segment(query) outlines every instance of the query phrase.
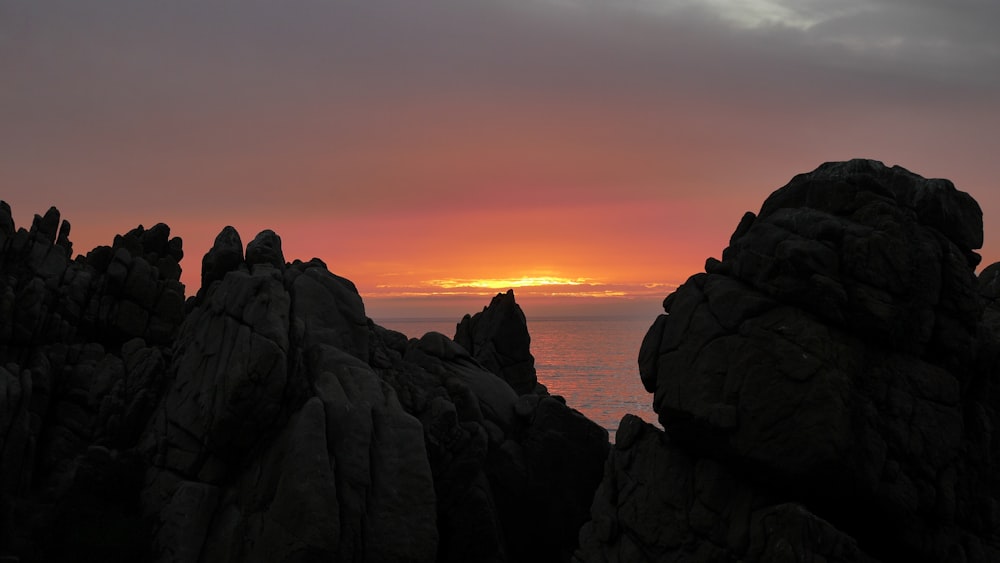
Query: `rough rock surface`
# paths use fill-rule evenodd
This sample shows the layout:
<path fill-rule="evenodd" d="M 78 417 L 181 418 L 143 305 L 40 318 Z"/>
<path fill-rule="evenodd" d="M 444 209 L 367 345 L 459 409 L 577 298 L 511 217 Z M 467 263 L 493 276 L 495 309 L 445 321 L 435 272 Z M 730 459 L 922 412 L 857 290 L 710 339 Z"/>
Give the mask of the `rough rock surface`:
<path fill-rule="evenodd" d="M 632 415 L 626 415 L 621 422 L 613 454 L 609 459 L 605 478 L 595 497 L 594 518 L 581 532 L 581 557 L 588 561 L 840 561 L 862 562 L 875 561 L 861 552 L 856 541 L 796 503 L 784 501 L 779 494 L 756 486 L 748 476 L 720 461 L 693 455 L 671 441 L 663 431 Z"/>
<path fill-rule="evenodd" d="M 666 313 L 655 320 L 640 349 L 639 371 L 666 434 L 631 418 L 624 419 L 576 559 L 580 561 L 996 561 L 1000 559 L 1000 375 L 1000 276 L 997 264 L 975 275 L 982 238 L 982 213 L 974 200 L 945 180 L 931 180 L 869 160 L 829 163 L 797 177 L 766 200 L 759 214 L 746 214 L 720 260 L 713 260 L 663 301 Z"/>
<path fill-rule="evenodd" d="M 230 561 L 298 561 L 307 560 L 426 561 L 434 559 L 437 540 L 434 491 L 420 423 L 402 409 L 394 393 L 366 363 L 368 326 L 361 300 L 352 284 L 329 273 L 319 261 L 285 266 L 278 242 L 266 246 L 268 259 L 229 265 L 233 268 L 211 283 L 186 319 L 173 349 L 172 386 L 155 414 L 140 447 L 152 460 L 143 494 L 145 510 L 154 515 L 153 550 L 161 561 Z M 272 233 L 254 240 L 275 241 Z"/>
<path fill-rule="evenodd" d="M 183 287 L 179 281 L 182 250 L 180 238 L 170 238 L 169 228 L 161 224 L 147 230 L 141 226 L 115 239 L 112 247 L 100 247 L 71 262 L 70 227 L 55 208 L 35 218 L 30 229 L 15 229 L 9 206 L 0 201 L 0 556 L 15 552 L 28 561 L 71 560 L 83 551 L 93 558 L 137 559 L 145 555 L 145 529 L 137 522 L 140 512 L 136 497 L 142 484 L 143 461 L 127 446 L 136 442 L 164 390 L 169 347 L 183 319 Z"/>
<path fill-rule="evenodd" d="M 567 406 L 561 398 L 536 394 L 518 395 L 503 377 L 503 364 L 495 363 L 490 371 L 457 342 L 437 333 L 429 333 L 418 339 L 407 340 L 403 335 L 373 325 L 377 354 L 371 363 L 396 390 L 406 410 L 421 419 L 438 497 L 438 528 L 442 536 L 437 561 L 456 562 L 494 561 L 543 562 L 568 561 L 577 543 L 579 527 L 589 518 L 589 503 L 600 480 L 609 448 L 607 431 Z M 521 318 L 505 325 L 508 342 L 497 336 L 494 342 L 511 357 L 528 359 L 522 370 L 535 374 L 524 317 L 511 292 L 499 294 L 481 314 L 485 318 Z"/>
<path fill-rule="evenodd" d="M 606 432 L 555 397 L 519 395 L 503 378 L 505 362 L 488 369 L 457 343 L 437 333 L 412 340 L 370 322 L 354 284 L 329 272 L 321 261 L 285 263 L 278 235 L 265 230 L 244 248 L 236 230 L 226 227 L 202 261 L 202 288 L 185 303 L 179 280 L 181 245 L 165 225 L 136 229 L 72 262 L 68 226 L 54 209 L 36 218 L 30 230 L 16 230 L 8 205 L 0 204 L 0 559 L 28 561 L 422 561 L 569 561 L 602 473 L 609 446 Z M 488 341 L 507 358 L 530 361 L 521 371 L 534 374 L 523 315 L 510 294 L 481 315 L 507 319 Z M 520 325 L 510 322 L 511 311 L 520 314 Z"/>

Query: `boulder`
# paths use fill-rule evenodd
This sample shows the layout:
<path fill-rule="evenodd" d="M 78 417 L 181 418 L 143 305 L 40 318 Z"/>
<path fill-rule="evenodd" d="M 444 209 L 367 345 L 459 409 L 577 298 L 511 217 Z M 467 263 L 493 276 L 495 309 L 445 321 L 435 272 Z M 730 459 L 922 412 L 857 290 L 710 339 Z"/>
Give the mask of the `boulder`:
<path fill-rule="evenodd" d="M 664 300 L 664 313 L 653 322 L 639 353 L 639 373 L 666 433 L 666 450 L 722 466 L 774 505 L 809 507 L 807 512 L 782 508 L 767 525 L 784 534 L 817 529 L 817 538 L 844 535 L 866 556 L 886 560 L 935 561 L 988 561 L 999 556 L 1000 455 L 997 448 L 998 364 L 995 267 L 976 277 L 982 234 L 981 212 L 974 200 L 945 180 L 929 180 L 898 167 L 890 168 L 872 160 L 828 163 L 799 176 L 767 198 L 758 214 L 747 213 L 739 223 L 721 260 L 708 259 L 705 272 L 693 276 Z M 603 509 L 594 508 L 595 525 L 588 528 L 584 560 L 597 560 L 608 510 L 623 499 L 611 498 Z M 725 553 L 764 561 L 763 551 L 727 545 Z M 631 522 L 612 534 L 635 539 Z M 772 540 L 755 536 L 752 530 L 749 545 L 773 545 Z M 682 555 L 651 556 L 632 560 L 683 560 Z M 848 548 L 833 559 L 858 560 Z M 796 558 L 813 548 L 790 546 Z"/>
<path fill-rule="evenodd" d="M 281 248 L 281 238 L 271 230 L 264 230 L 257 235 L 247 246 L 246 253 L 246 262 L 248 266 L 260 264 L 265 264 L 270 265 L 280 270 L 285 269 L 285 263 L 283 254 Z"/>

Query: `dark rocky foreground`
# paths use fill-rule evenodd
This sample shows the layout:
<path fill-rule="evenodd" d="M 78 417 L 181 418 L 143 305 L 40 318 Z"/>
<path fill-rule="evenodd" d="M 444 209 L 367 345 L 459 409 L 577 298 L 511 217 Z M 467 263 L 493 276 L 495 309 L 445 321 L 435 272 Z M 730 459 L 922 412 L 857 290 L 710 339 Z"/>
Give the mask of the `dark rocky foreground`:
<path fill-rule="evenodd" d="M 1000 561 L 1000 264 L 975 273 L 983 238 L 979 205 L 945 180 L 930 180 L 871 161 L 850 161 L 798 176 L 740 222 L 725 253 L 667 298 L 640 349 L 639 370 L 665 431 L 627 415 L 609 452 L 606 432 L 548 393 L 536 378 L 523 314 L 510 293 L 498 295 L 481 313 L 461 319 L 454 340 L 433 332 L 416 340 L 372 324 L 352 283 L 331 273 L 321 261 L 285 263 L 279 237 L 266 230 L 244 247 L 237 231 L 226 227 L 202 261 L 202 287 L 186 302 L 179 282 L 182 245 L 164 225 L 136 229 L 74 261 L 68 226 L 54 209 L 17 231 L 5 203 L 0 212 L 0 561 L 304 562 L 309 561 L 576 562 L 711 561 Z"/>
<path fill-rule="evenodd" d="M 666 313 L 655 320 L 642 344 L 638 367 L 665 432 L 630 416 L 623 419 L 575 559 L 581 562 L 702 561 L 923 561 L 1000 562 L 1000 263 L 974 274 L 983 240 L 981 211 L 974 200 L 945 180 L 927 180 L 898 167 L 858 160 L 824 165 L 812 173 L 800 175 L 766 200 L 759 214 L 744 216 L 720 260 L 708 259 L 705 273 L 694 275 L 663 302 Z"/>
<path fill-rule="evenodd" d="M 537 384 L 524 316 L 511 293 L 498 295 L 484 311 L 461 321 L 456 342 L 436 332 L 414 340 L 371 323 L 353 283 L 329 272 L 321 261 L 285 263 L 279 237 L 267 230 L 244 247 L 236 230 L 225 228 L 203 260 L 201 289 L 185 303 L 180 276 L 181 243 L 165 225 L 136 229 L 72 261 L 68 225 L 54 208 L 16 232 L 6 203 L 0 208 L 0 561 L 103 561 L 229 562 L 363 561 L 464 562 L 569 561 L 610 450 L 607 432 Z"/>

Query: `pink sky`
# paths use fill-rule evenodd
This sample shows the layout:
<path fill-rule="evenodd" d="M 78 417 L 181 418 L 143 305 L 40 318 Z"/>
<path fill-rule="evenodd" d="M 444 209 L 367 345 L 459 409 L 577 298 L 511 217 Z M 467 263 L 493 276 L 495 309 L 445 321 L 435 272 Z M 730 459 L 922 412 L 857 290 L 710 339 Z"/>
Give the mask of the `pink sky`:
<path fill-rule="evenodd" d="M 949 178 L 980 201 L 986 219 L 985 262 L 1000 260 L 1000 198 L 996 135 L 1000 126 L 1000 42 L 992 28 L 1000 12 L 991 2 L 952 8 L 936 2 L 718 2 L 644 1 L 614 4 L 587 0 L 374 2 L 133 3 L 126 0 L 7 2 L 0 10 L 0 197 L 10 203 L 19 226 L 54 204 L 72 224 L 76 251 L 83 252 L 141 223 L 165 222 L 185 241 L 184 282 L 196 291 L 201 258 L 222 226 L 235 225 L 246 242 L 265 227 L 282 235 L 286 259 L 320 257 L 336 273 L 356 282 L 372 317 L 454 316 L 480 309 L 500 287 L 441 287 L 484 279 L 561 278 L 576 283 L 515 290 L 529 316 L 618 312 L 655 315 L 662 297 L 723 249 L 744 210 L 756 210 L 771 191 L 825 161 L 862 157 L 898 164 L 924 176 Z"/>

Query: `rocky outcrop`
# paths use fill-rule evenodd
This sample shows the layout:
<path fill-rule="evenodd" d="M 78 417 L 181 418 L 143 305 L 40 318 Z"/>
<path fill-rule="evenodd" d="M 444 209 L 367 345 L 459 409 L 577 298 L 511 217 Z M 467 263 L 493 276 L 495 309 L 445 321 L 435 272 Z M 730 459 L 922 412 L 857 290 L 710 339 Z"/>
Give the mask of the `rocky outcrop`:
<path fill-rule="evenodd" d="M 665 314 L 656 319 L 641 347 L 638 369 L 666 434 L 628 418 L 624 420 L 588 525 L 582 531 L 580 561 L 774 560 L 891 561 L 990 561 L 1000 559 L 1000 459 L 998 357 L 996 266 L 975 277 L 983 224 L 977 203 L 946 180 L 931 180 L 869 160 L 826 164 L 793 180 L 766 200 L 759 214 L 746 214 L 720 260 L 709 259 L 705 273 L 695 275 L 664 300 Z"/>
<path fill-rule="evenodd" d="M 160 223 L 149 230 L 140 227 L 116 238 L 112 246 L 98 247 L 84 256 L 71 261 L 70 226 L 53 207 L 43 216 L 36 215 L 30 229 L 13 231 L 9 205 L 0 201 L 0 231 L 0 323 L 7 360 L 24 361 L 29 351 L 46 344 L 91 341 L 115 350 L 128 340 L 138 337 L 154 345 L 170 344 L 183 317 L 184 288 L 179 281 L 180 271 L 179 262 L 183 255 L 180 238 L 170 238 L 170 228 Z"/>
<path fill-rule="evenodd" d="M 321 260 L 285 262 L 278 235 L 264 230 L 244 248 L 236 229 L 225 228 L 202 261 L 202 288 L 185 303 L 179 279 L 180 239 L 170 239 L 166 225 L 137 229 L 71 262 L 68 226 L 53 208 L 29 230 L 15 230 L 8 205 L 0 203 L 0 500 L 0 558 L 28 561 L 538 561 L 568 561 L 600 478 L 609 445 L 606 432 L 556 398 L 534 394 L 520 397 L 503 377 L 513 358 L 521 373 L 534 372 L 523 315 L 510 293 L 480 314 L 504 321 L 488 335 L 489 347 L 502 352 L 493 372 L 457 343 L 438 333 L 411 340 L 370 322 L 354 284 L 329 272 Z"/>
<path fill-rule="evenodd" d="M 520 395 L 529 393 L 546 394 L 545 388 L 538 383 L 534 363 L 534 359 L 530 352 L 530 337 L 525 327 L 526 321 L 523 312 L 515 302 L 513 290 L 495 296 L 489 306 L 474 315 L 466 315 L 457 326 L 455 341 L 468 350 L 477 361 L 508 383 Z"/>
<path fill-rule="evenodd" d="M 393 390 L 368 366 L 368 325 L 361 299 L 353 285 L 329 273 L 320 261 L 286 265 L 275 233 L 264 232 L 248 246 L 247 257 L 263 256 L 259 261 L 214 261 L 214 267 L 228 263 L 229 271 L 216 270 L 187 318 L 173 349 L 172 386 L 155 414 L 141 448 L 153 460 L 143 495 L 146 510 L 153 514 L 153 550 L 161 561 L 298 561 L 303 560 L 430 561 L 436 551 L 435 496 L 420 423 L 403 410 Z M 232 239 L 225 230 L 219 241 L 226 246 Z M 228 247 L 209 251 L 222 256 Z"/>
<path fill-rule="evenodd" d="M 0 450 L 0 553 L 19 553 L 27 560 L 68 560 L 81 551 L 100 557 L 138 558 L 146 551 L 136 496 L 142 481 L 142 460 L 121 446 L 135 443 L 163 390 L 168 348 L 183 318 L 183 287 L 179 281 L 182 243 L 162 224 L 147 230 L 141 226 L 84 256 L 71 260 L 70 226 L 54 208 L 34 219 L 30 229 L 15 229 L 9 206 L 0 201 Z"/>
<path fill-rule="evenodd" d="M 589 504 L 601 477 L 609 446 L 607 431 L 566 405 L 562 398 L 536 394 L 518 395 L 503 377 L 503 367 L 496 363 L 490 371 L 457 342 L 435 332 L 407 341 L 401 334 L 373 326 L 378 354 L 371 363 L 396 390 L 406 409 L 422 421 L 438 499 L 438 528 L 442 536 L 437 561 L 455 562 L 496 561 L 541 562 L 568 561 L 577 544 L 578 529 L 589 517 Z M 494 341 L 512 358 L 529 358 L 521 369 L 535 373 L 523 316 L 511 293 L 499 294 L 481 314 L 484 318 L 511 318 L 512 311 L 520 315 L 520 323 L 507 323 L 508 342 L 497 336 Z"/>

